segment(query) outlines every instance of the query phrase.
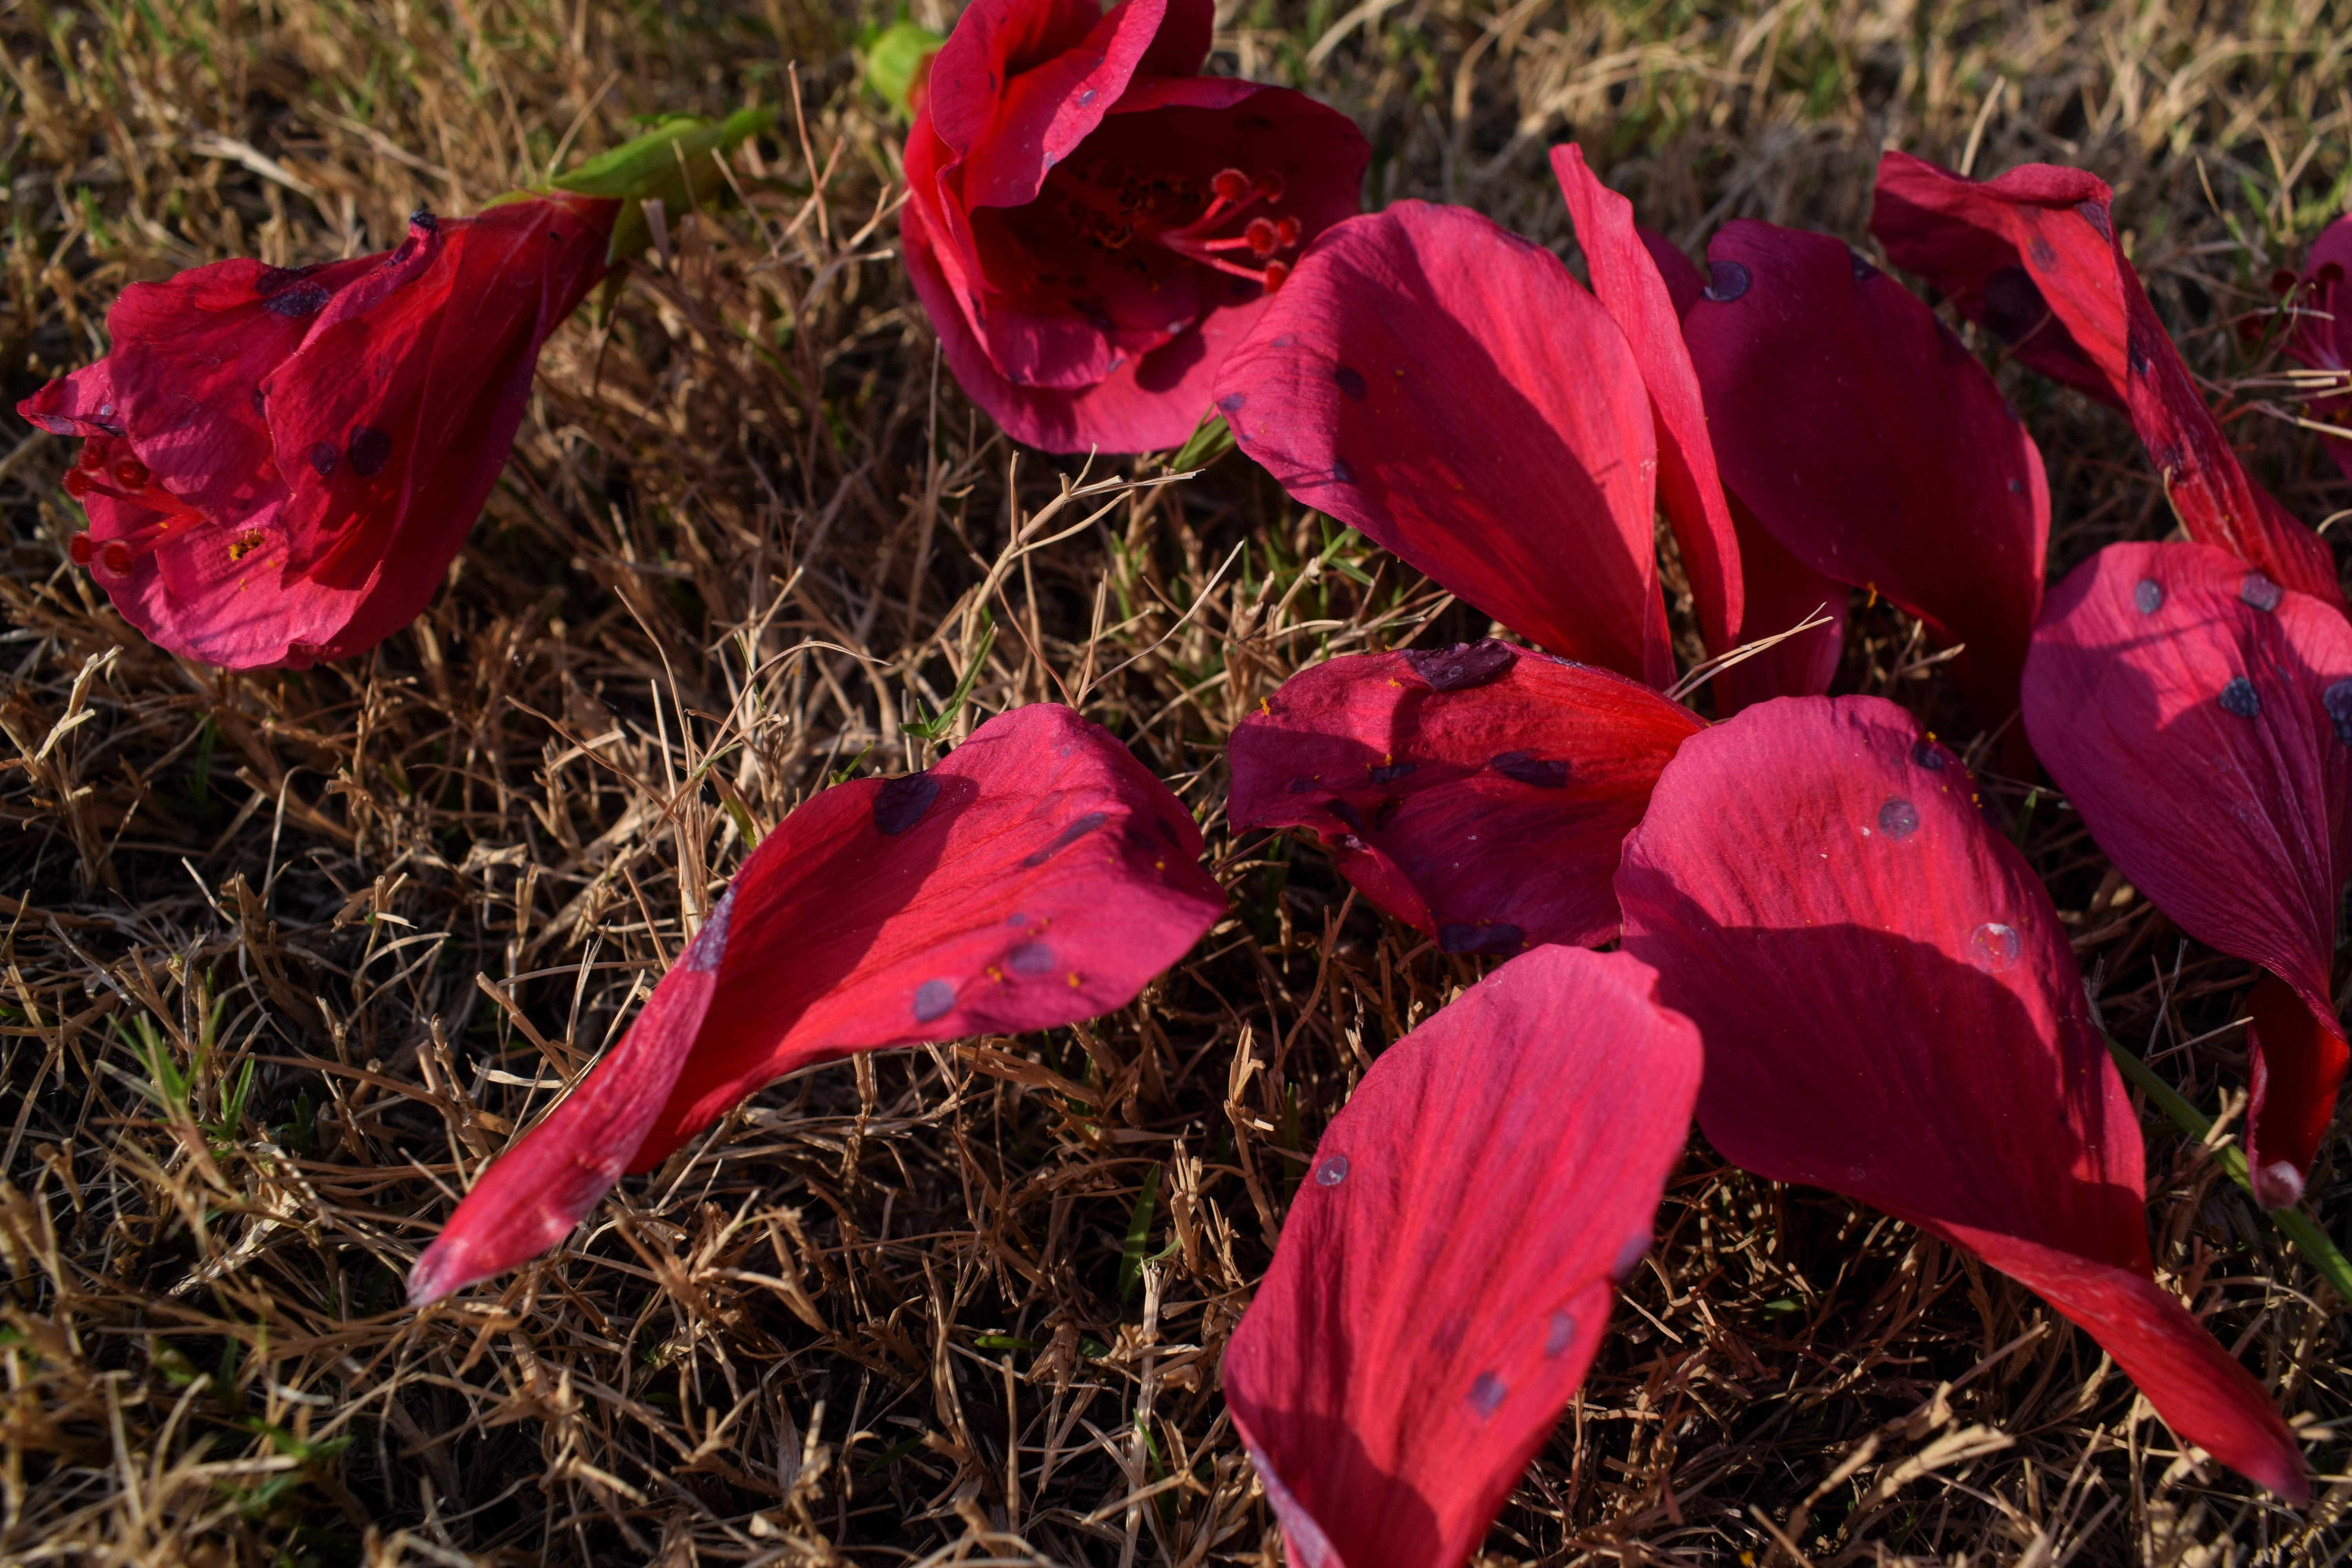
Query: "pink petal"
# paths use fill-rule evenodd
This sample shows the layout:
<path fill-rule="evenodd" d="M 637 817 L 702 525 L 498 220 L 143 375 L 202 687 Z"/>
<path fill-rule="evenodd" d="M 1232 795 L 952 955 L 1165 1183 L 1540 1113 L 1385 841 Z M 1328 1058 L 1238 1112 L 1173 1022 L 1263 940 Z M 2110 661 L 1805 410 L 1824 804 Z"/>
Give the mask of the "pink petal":
<path fill-rule="evenodd" d="M 1579 244 L 1585 255 L 1593 292 L 1625 337 L 1651 402 L 1658 459 L 1658 499 L 1674 529 L 1703 637 L 1710 653 L 1723 653 L 1741 641 L 1744 605 L 1739 549 L 1717 467 L 1700 390 L 1683 336 L 1676 302 L 1633 216 L 1632 203 L 1602 184 L 1584 163 L 1580 148 L 1570 142 L 1552 149 L 1551 166 L 1569 205 Z"/>
<path fill-rule="evenodd" d="M 2331 551 L 2248 477 L 2155 313 L 2114 235 L 2108 187 L 2083 171 L 2030 164 L 1980 184 L 1900 153 L 1889 153 L 1880 167 L 1880 196 L 1872 224 L 1895 260 L 1954 295 L 1964 311 L 2007 335 L 2025 333 L 2020 355 L 2054 377 L 2126 406 L 2190 538 L 2232 551 L 2287 586 L 2346 605 Z"/>
<path fill-rule="evenodd" d="M 1555 258 L 1472 212 L 1410 201 L 1335 226 L 1307 253 L 1216 377 L 1218 402 L 1242 447 L 1300 501 L 1352 525 L 1471 604 L 1551 650 L 1664 686 L 1673 679 L 1653 537 L 1655 446 L 1648 397 L 1623 333 Z"/>
<path fill-rule="evenodd" d="M 1300 1568 L 1452 1568 L 1468 1557 L 1582 1378 L 1604 1330 L 1616 1285 L 1646 1250 L 1664 1181 L 1682 1148 L 1699 1071 L 1699 1039 L 1686 1020 L 1657 1005 L 1652 970 L 1623 955 L 1547 946 L 1501 966 L 1382 1055 L 1324 1135 L 1287 1217 L 1275 1262 L 1223 1354 L 1223 1392 Z"/>
<path fill-rule="evenodd" d="M 1105 731 L 1060 706 L 1037 704 L 997 716 L 930 771 L 894 780 L 858 780 L 821 793 L 781 821 L 745 864 L 704 931 L 661 983 L 625 1039 L 566 1100 L 483 1174 L 411 1276 L 411 1300 L 427 1302 L 526 1259 L 570 1230 L 624 1171 L 647 1171 L 746 1095 L 793 1071 L 865 1049 L 1055 1026 L 1118 1008 L 1198 940 L 1224 910 L 1223 895 L 1196 864 L 1202 843 L 1183 806 Z"/>
<path fill-rule="evenodd" d="M 1687 741 L 1660 779 L 1648 816 L 1629 840 L 1617 882 L 1626 921 L 1625 951 L 1659 968 L 1661 998 L 1699 1024 L 1708 1058 L 1697 1114 L 1706 1135 L 1727 1157 L 1764 1177 L 1825 1187 L 1871 1204 L 1964 1247 L 2032 1288 L 2109 1351 L 2180 1436 L 2291 1500 L 2309 1495 L 2297 1445 L 2258 1383 L 2211 1341 L 2179 1301 L 2150 1284 L 2139 1131 L 2123 1085 L 2092 1027 L 2064 928 L 2024 859 L 1979 814 L 1969 775 L 1901 709 L 1875 698 L 1791 699 L 1761 705 Z"/>
<path fill-rule="evenodd" d="M 1446 650 L 1350 656 L 1329 659 L 1294 677 L 1234 731 L 1229 747 L 1233 781 L 1229 808 L 1233 826 L 1313 829 L 1333 851 L 1339 869 L 1375 906 L 1430 934 L 1446 952 L 1514 952 L 1542 942 L 1596 943 L 1613 939 L 1620 922 L 1612 881 L 1624 836 L 1640 819 L 1659 771 L 1699 722 L 1689 711 L 1624 677 L 1487 640 Z"/>
<path fill-rule="evenodd" d="M 1742 219 L 1719 231 L 1708 247 L 1714 283 L 1684 321 L 1727 484 L 1802 564 L 1837 581 L 1871 588 L 1924 619 L 1939 644 L 1966 643 L 1955 671 L 1979 722 L 1991 729 L 2014 710 L 2017 679 L 2040 603 L 2050 508 L 2041 457 L 1984 369 L 1919 300 L 1837 240 Z"/>
<path fill-rule="evenodd" d="M 926 108 L 940 136 L 963 156 L 962 195 L 968 205 L 1018 206 L 1037 198 L 1047 171 L 1070 153 L 1097 126 L 1129 83 L 1162 26 L 1167 0 L 1128 0 L 1106 15 L 1090 0 L 978 0 L 965 10 L 929 67 Z"/>
<path fill-rule="evenodd" d="M 2053 594 L 2025 671 L 2024 723 L 2039 755 L 2116 868 L 2193 938 L 2267 968 L 2298 996 L 2315 1022 L 2305 1029 L 2257 1008 L 2257 1074 L 2266 1089 L 2248 1154 L 2257 1172 L 2285 1162 L 2301 1181 L 2325 1131 L 2346 1061 L 2330 994 L 2336 901 L 2352 865 L 2346 826 L 2352 714 L 2352 624 L 2316 599 L 2284 589 L 2238 559 L 2211 546 L 2183 542 L 2112 544 L 2070 574 Z"/>
<path fill-rule="evenodd" d="M 1849 612 L 1850 589 L 1808 566 L 1778 542 L 1737 495 L 1728 496 L 1742 564 L 1746 608 L 1740 641 L 1754 641 L 1790 630 L 1818 613 L 1827 615 L 1827 622 L 1756 653 L 1711 678 L 1716 711 L 1726 718 L 1747 706 L 1776 697 L 1825 694 L 1838 668 Z"/>

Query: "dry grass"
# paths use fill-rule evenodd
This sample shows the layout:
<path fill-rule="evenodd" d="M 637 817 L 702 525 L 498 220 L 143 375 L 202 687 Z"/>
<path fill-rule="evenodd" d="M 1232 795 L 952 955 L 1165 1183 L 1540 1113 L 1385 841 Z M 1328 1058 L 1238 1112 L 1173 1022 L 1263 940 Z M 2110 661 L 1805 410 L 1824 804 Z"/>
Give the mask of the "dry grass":
<path fill-rule="evenodd" d="M 123 282 L 239 252 L 294 264 L 383 244 L 416 204 L 455 213 L 628 133 L 627 115 L 798 100 L 803 118 L 740 159 L 738 198 L 675 226 L 670 252 L 635 272 L 607 331 L 578 320 L 551 342 L 509 476 L 429 616 L 366 658 L 299 675 L 229 676 L 170 661 L 129 632 L 67 558 L 66 444 L 5 424 L 0 470 L 7 521 L 1 1052 L 2 1558 L 164 1563 L 1271 1563 L 1280 1545 L 1218 1399 L 1216 1364 L 1317 1134 L 1371 1057 L 1472 973 L 1349 901 L 1313 847 L 1222 837 L 1223 736 L 1262 692 L 1327 652 L 1485 629 L 1230 457 L 1199 479 L 1061 502 L 1055 464 L 1014 456 L 947 383 L 894 260 L 895 127 L 854 88 L 854 16 L 780 0 L 742 7 L 278 0 L 0 0 L 0 151 L 9 179 L 7 398 L 100 352 L 103 308 Z M 2221 381 L 2255 373 L 2229 326 L 2352 181 L 2343 4 L 1880 6 L 1796 0 L 1739 16 L 1691 4 L 1262 4 L 1228 17 L 1224 65 L 1323 92 L 1373 135 L 1375 195 L 1456 199 L 1564 243 L 1541 148 L 1567 134 L 1685 244 L 1739 214 L 1861 234 L 1880 144 L 1991 169 L 2041 156 L 2100 171 L 2192 361 Z M 2350 1484 L 2329 1479 L 2309 1522 L 2188 1461 L 2089 1342 L 2004 1279 L 1882 1216 L 1729 1172 L 1696 1139 L 1599 1365 L 1488 1542 L 1495 1556 L 1558 1562 L 2279 1562 L 2340 1553 Z M 614 1034 L 756 829 L 842 769 L 896 771 L 924 759 L 901 722 L 955 685 L 986 606 L 1000 628 L 975 694 L 982 710 L 1068 695 L 1129 741 L 1202 817 L 1234 912 L 1183 967 L 1094 1026 L 861 1059 L 778 1086 L 599 1211 L 560 1255 L 421 1315 L 400 1306 L 400 1279 L 461 1188 Z M 2193 1145 L 2153 1133 L 2150 1212 L 2160 1267 L 2305 1423 L 2332 1478 L 2352 1397 L 2335 1300 Z M 2111 1027 L 2172 1050 L 2162 1067 L 2210 1109 L 2244 1068 L 2231 1010 L 2247 967 L 2183 944 L 2049 799 L 1992 781 L 2100 973 Z M 2004 370 L 2052 464 L 2061 564 L 2168 521 L 2122 420 Z M 1856 617 L 1843 688 L 1891 690 L 1956 727 L 1904 619 L 1882 606 Z M 2291 508 L 2314 520 L 2352 501 L 2309 437 L 2255 408 L 2235 426 Z M 2313 1188 L 2326 1219 L 2352 1186 L 2332 1149 Z"/>

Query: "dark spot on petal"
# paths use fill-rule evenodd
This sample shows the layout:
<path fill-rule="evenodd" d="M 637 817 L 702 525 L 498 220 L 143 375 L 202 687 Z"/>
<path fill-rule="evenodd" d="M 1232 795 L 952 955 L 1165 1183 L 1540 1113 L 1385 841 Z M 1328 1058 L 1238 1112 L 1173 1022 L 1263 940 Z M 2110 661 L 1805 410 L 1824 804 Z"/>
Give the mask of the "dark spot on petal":
<path fill-rule="evenodd" d="M 330 291 L 320 284 L 305 282 L 297 284 L 268 295 L 263 300 L 264 307 L 271 312 L 289 319 L 299 319 L 314 313 L 325 305 L 331 298 Z"/>
<path fill-rule="evenodd" d="M 1092 812 L 1079 817 L 1064 829 L 1050 844 L 1023 858 L 1023 867 L 1032 868 L 1044 864 L 1070 844 L 1101 827 L 1107 820 L 1107 814 L 1100 812 Z"/>
<path fill-rule="evenodd" d="M 2059 258 L 2054 249 L 2044 237 L 2038 235 L 2032 239 L 2027 248 L 2027 258 L 2034 267 L 2047 270 L 2057 265 Z"/>
<path fill-rule="evenodd" d="M 1310 776 L 1301 775 L 1290 780 L 1286 786 L 1286 794 L 1299 795 L 1315 792 L 1321 787 L 1318 780 Z"/>
<path fill-rule="evenodd" d="M 1475 643 L 1458 644 L 1448 649 L 1407 650 L 1402 655 L 1411 668 L 1434 691 L 1451 691 L 1483 685 L 1498 678 L 1517 661 L 1517 649 L 1494 638 L 1484 638 Z"/>
<path fill-rule="evenodd" d="M 1911 757 L 1914 763 L 1930 772 L 1940 772 L 1946 767 L 1943 751 L 1933 742 L 1924 739 L 1915 742 L 1911 752 Z"/>
<path fill-rule="evenodd" d="M 1297 340 L 1294 333 L 1283 332 L 1271 340 L 1270 346 L 1276 348 L 1286 348 L 1295 346 Z"/>
<path fill-rule="evenodd" d="M 2147 354 L 2136 335 L 2127 340 L 2126 350 L 2127 369 L 2135 375 L 2145 375 L 2148 371 L 2149 363 Z"/>
<path fill-rule="evenodd" d="M 1472 1407 L 1481 1418 L 1491 1416 L 1506 1397 L 1507 1388 L 1502 1379 L 1493 1371 L 1481 1373 L 1474 1383 L 1468 1397 Z"/>
<path fill-rule="evenodd" d="M 320 442 L 313 444 L 308 455 L 310 467 L 322 478 L 331 475 L 339 459 L 339 454 L 332 443 Z"/>
<path fill-rule="evenodd" d="M 912 827 L 922 819 L 940 791 L 938 780 L 925 771 L 886 780 L 873 796 L 871 807 L 875 825 L 886 836 L 896 836 Z"/>
<path fill-rule="evenodd" d="M 1079 107 L 1083 108 L 1091 106 L 1099 98 L 1099 89 L 1093 88 L 1087 88 L 1080 92 L 1076 100 Z"/>
<path fill-rule="evenodd" d="M 1347 365 L 1339 365 L 1334 368 L 1332 374 L 1333 380 L 1346 396 L 1360 403 L 1365 399 L 1368 390 L 1364 378 L 1359 372 Z"/>
<path fill-rule="evenodd" d="M 1408 761 L 1383 766 L 1370 767 L 1368 771 L 1369 782 L 1374 784 L 1387 784 L 1410 776 L 1419 765 L 1416 762 Z"/>
<path fill-rule="evenodd" d="M 2046 336 L 2051 316 L 2048 303 L 2032 277 L 2022 267 L 2011 266 L 1988 277 L 1981 289 L 1985 323 L 2007 342 L 2015 343 L 2038 331 Z"/>
<path fill-rule="evenodd" d="M 1864 281 L 1880 275 L 1879 269 L 1857 250 L 1849 247 L 1850 263 L 1853 276 L 1856 281 Z"/>
<path fill-rule="evenodd" d="M 1356 475 L 1351 466 L 1344 457 L 1335 457 L 1330 472 L 1330 479 L 1337 483 L 1353 486 L 1357 481 Z"/>
<path fill-rule="evenodd" d="M 436 216 L 428 209 L 420 207 L 410 214 L 407 221 L 412 227 L 420 228 L 429 233 L 437 231 L 438 222 Z"/>
<path fill-rule="evenodd" d="M 1325 809 L 1332 816 L 1358 834 L 1367 831 L 1361 815 L 1354 805 L 1342 799 L 1333 799 L 1326 804 Z"/>
<path fill-rule="evenodd" d="M 1034 976 L 1048 973 L 1055 967 L 1055 956 L 1049 945 L 1042 942 L 1030 942 L 1017 945 L 1010 951 L 1005 960 L 1007 967 L 1021 974 Z"/>
<path fill-rule="evenodd" d="M 1715 302 L 1729 302 L 1740 299 L 1750 288 L 1751 277 L 1748 269 L 1739 262 L 1728 260 L 1709 260 L 1710 281 L 1703 290 L 1703 298 Z"/>
<path fill-rule="evenodd" d="M 1231 415 L 1239 412 L 1246 404 L 1246 395 L 1243 393 L 1233 393 L 1218 400 L 1216 405 L 1222 413 Z"/>
<path fill-rule="evenodd" d="M 2240 585 L 2241 601 L 2261 612 L 2273 612 L 2282 601 L 2284 591 L 2279 584 L 2259 571 L 2246 573 Z"/>
<path fill-rule="evenodd" d="M 2247 678 L 2242 676 L 2231 679 L 2218 694 L 2218 704 L 2226 711 L 2235 716 L 2252 720 L 2260 716 L 2261 701 L 2259 691 Z"/>
<path fill-rule="evenodd" d="M 267 398 L 265 389 L 257 384 L 252 390 L 250 398 L 251 407 L 257 416 L 265 413 Z M 59 433 L 70 433 L 69 427 Z"/>
<path fill-rule="evenodd" d="M 2161 608 L 2165 599 L 2164 590 L 2158 583 L 2150 579 L 2140 579 L 2134 588 L 2134 604 L 2137 610 L 2143 615 L 2152 615 Z"/>
<path fill-rule="evenodd" d="M 362 425 L 353 427 L 346 445 L 346 456 L 354 472 L 362 478 L 373 478 L 385 468 L 391 457 L 392 442 L 388 434 L 373 426 Z"/>
<path fill-rule="evenodd" d="M 1919 825 L 1919 814 L 1911 801 L 1898 797 L 1889 798 L 1882 806 L 1877 816 L 1878 828 L 1889 838 L 1900 841 L 1916 832 Z"/>
<path fill-rule="evenodd" d="M 2325 689 L 2322 697 L 2323 706 L 2330 720 L 2335 733 L 2340 743 L 2352 747 L 2352 679 L 2336 680 Z"/>
<path fill-rule="evenodd" d="M 929 1023 L 942 1016 L 954 1007 L 956 997 L 955 986 L 950 982 L 942 979 L 930 979 L 920 984 L 914 994 L 913 1015 L 918 1023 Z"/>
<path fill-rule="evenodd" d="M 2094 201 L 2087 200 L 2076 205 L 2075 211 L 2104 240 L 2112 242 L 2113 234 L 2109 212 L 2105 205 Z"/>
<path fill-rule="evenodd" d="M 1523 944 L 1522 929 L 1510 923 L 1496 922 L 1483 924 L 1448 923 L 1438 928 L 1437 941 L 1440 950 L 1449 954 L 1466 954 L 1486 952 L 1512 952 Z"/>
<path fill-rule="evenodd" d="M 2025 487 L 2021 479 L 2012 478 L 2007 481 L 2007 488 L 2010 494 L 2016 495 L 2024 494 Z"/>
<path fill-rule="evenodd" d="M 1494 756 L 1489 765 L 1496 772 L 1522 784 L 1546 789 L 1565 788 L 1571 770 L 1566 761 L 1538 759 L 1530 752 L 1516 751 Z"/>

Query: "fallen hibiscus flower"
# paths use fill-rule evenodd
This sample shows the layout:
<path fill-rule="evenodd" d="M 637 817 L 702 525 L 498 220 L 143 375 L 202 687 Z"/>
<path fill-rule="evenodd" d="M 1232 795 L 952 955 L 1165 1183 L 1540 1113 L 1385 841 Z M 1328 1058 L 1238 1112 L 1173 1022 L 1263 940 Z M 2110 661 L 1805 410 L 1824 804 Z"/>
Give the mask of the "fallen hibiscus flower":
<path fill-rule="evenodd" d="M 90 527 L 69 545 L 127 620 L 168 652 L 233 668 L 298 667 L 363 652 L 407 624 L 430 602 L 507 460 L 543 342 L 645 231 L 638 199 L 684 191 L 682 173 L 768 124 L 767 111 L 748 111 L 717 126 L 682 120 L 593 161 L 544 193 L 520 193 L 467 220 L 413 214 L 403 243 L 387 252 L 294 269 L 235 258 L 128 288 L 108 314 L 110 353 L 18 404 L 18 413 L 41 429 L 86 441 L 64 487 L 87 510 Z"/>
<path fill-rule="evenodd" d="M 860 1051 L 995 1032 L 1035 1031 L 1120 1007 L 1196 942 L 1225 908 L 1223 893 L 1197 864 L 1202 839 L 1181 805 L 1105 731 L 1061 706 L 1036 704 L 994 717 L 932 769 L 899 778 L 856 780 L 816 794 L 770 831 L 652 994 L 625 1036 L 562 1101 L 482 1174 L 410 1274 L 410 1300 L 425 1304 L 535 1256 L 565 1236 L 625 1173 L 648 1171 L 748 1094 L 783 1075 Z"/>
<path fill-rule="evenodd" d="M 1349 119 L 1291 89 L 1202 74 L 1214 21 L 1212 0 L 1123 0 L 1106 16 L 1089 0 L 974 0 L 929 65 L 904 153 L 908 198 L 900 215 L 908 273 L 959 384 L 1015 438 L 1054 452 L 1139 451 L 1181 445 L 1208 410 L 1210 384 L 1226 351 L 1248 330 L 1302 249 L 1336 221 L 1356 212 L 1369 147 Z"/>

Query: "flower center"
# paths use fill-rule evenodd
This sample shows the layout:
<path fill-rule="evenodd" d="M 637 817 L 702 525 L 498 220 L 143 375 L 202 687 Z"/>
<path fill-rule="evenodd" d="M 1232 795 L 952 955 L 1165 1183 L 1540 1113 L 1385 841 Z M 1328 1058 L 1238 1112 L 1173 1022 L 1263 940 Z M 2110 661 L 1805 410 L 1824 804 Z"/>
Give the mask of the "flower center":
<path fill-rule="evenodd" d="M 144 526 L 100 542 L 87 531 L 76 534 L 68 542 L 68 553 L 78 565 L 98 567 L 116 576 L 127 575 L 135 561 L 161 544 L 173 527 L 202 519 L 202 513 L 178 499 L 155 481 L 150 469 L 131 453 L 128 441 L 102 436 L 87 438 L 75 468 L 68 471 L 62 485 L 78 500 L 96 492 L 164 514 Z"/>
<path fill-rule="evenodd" d="M 1139 238 L 1187 260 L 1275 289 L 1286 279 L 1294 263 L 1279 258 L 1297 247 L 1303 233 L 1297 217 L 1275 213 L 1286 195 L 1286 184 L 1280 173 L 1263 169 L 1254 176 L 1235 168 L 1222 169 L 1211 178 L 1209 198 L 1198 215 L 1181 224 L 1163 221 L 1158 215 L 1162 207 L 1190 205 L 1191 181 L 1125 175 L 1115 187 L 1058 167 L 1047 181 L 1072 208 L 1087 236 L 1107 250 L 1119 251 Z"/>

